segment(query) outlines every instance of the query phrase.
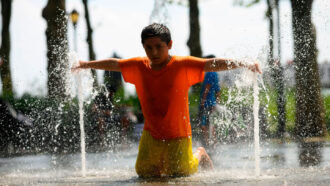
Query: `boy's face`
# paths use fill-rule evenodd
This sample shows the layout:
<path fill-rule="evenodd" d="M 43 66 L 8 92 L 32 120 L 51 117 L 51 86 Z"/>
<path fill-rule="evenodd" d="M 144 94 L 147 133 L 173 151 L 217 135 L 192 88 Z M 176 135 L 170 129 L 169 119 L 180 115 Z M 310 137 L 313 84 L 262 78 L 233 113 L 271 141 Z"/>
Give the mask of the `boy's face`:
<path fill-rule="evenodd" d="M 152 37 L 145 40 L 143 46 L 145 50 L 147 57 L 155 64 L 160 64 L 168 62 L 169 58 L 169 50 L 170 50 L 172 46 L 172 42 L 171 40 L 168 44 L 160 39 L 159 37 Z"/>

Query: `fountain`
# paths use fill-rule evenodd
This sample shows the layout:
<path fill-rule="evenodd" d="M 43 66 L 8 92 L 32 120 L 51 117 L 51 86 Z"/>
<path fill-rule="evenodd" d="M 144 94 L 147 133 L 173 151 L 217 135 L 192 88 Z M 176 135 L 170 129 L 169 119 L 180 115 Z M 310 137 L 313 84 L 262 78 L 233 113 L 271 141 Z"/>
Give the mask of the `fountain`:
<path fill-rule="evenodd" d="M 61 113 L 72 120 L 78 117 L 80 140 L 76 139 L 79 135 L 73 132 L 73 137 L 56 146 L 65 146 L 69 144 L 80 144 L 80 150 L 69 152 L 64 151 L 58 152 L 38 150 L 36 154 L 29 153 L 0 158 L 0 185 L 82 185 L 96 184 L 101 185 L 131 185 L 152 184 L 157 185 L 180 184 L 204 184 L 255 185 L 296 185 L 300 184 L 315 185 L 328 185 L 330 181 L 330 143 L 326 142 L 322 145 L 309 143 L 303 144 L 302 148 L 294 142 L 282 143 L 269 139 L 265 140 L 259 139 L 263 131 L 258 127 L 264 124 L 259 114 L 262 107 L 268 107 L 270 100 L 267 86 L 264 85 L 263 79 L 255 74 L 244 69 L 232 74 L 235 83 L 227 89 L 226 96 L 218 107 L 216 113 L 209 118 L 217 130 L 219 143 L 213 150 L 212 157 L 215 167 L 214 171 L 201 171 L 189 177 L 141 179 L 137 177 L 134 167 L 138 149 L 137 141 L 132 141 L 129 148 L 117 150 L 109 149 L 101 151 L 88 151 L 88 147 L 94 146 L 87 129 L 96 124 L 86 119 L 89 111 L 84 112 L 84 103 L 88 105 L 96 93 L 91 92 L 92 82 L 90 72 L 82 70 L 75 74 L 76 80 L 71 75 L 69 79 L 69 87 L 73 87 L 71 93 L 72 98 L 78 96 L 78 108 L 67 111 L 65 105 L 60 105 Z M 31 115 L 35 122 L 48 123 L 43 120 L 45 115 L 58 111 L 46 106 L 41 108 L 43 115 Z M 55 128 L 58 134 L 66 134 L 65 125 L 59 122 Z M 159 6 L 166 6 L 159 1 L 155 1 L 155 8 L 151 17 L 155 16 L 159 10 Z M 69 58 L 73 64 L 79 61 L 75 53 Z M 307 160 L 309 164 L 303 166 L 298 159 L 303 158 Z M 43 143 L 52 137 L 40 135 Z M 115 131 L 106 138 L 111 138 L 116 135 Z M 264 65 L 266 59 L 258 58 Z M 195 149 L 198 142 L 193 140 Z M 48 128 L 44 128 L 42 132 L 46 133 Z M 267 71 L 267 67 L 263 67 L 263 71 Z M 267 98 L 259 100 L 263 95 Z M 262 51 L 263 56 L 268 52 Z M 113 141 L 116 146 L 117 141 Z"/>
<path fill-rule="evenodd" d="M 300 149 L 295 143 L 288 143 L 280 144 L 270 141 L 259 141 L 259 96 L 259 85 L 262 91 L 266 90 L 261 78 L 245 69 L 242 69 L 235 75 L 235 85 L 228 90 L 229 94 L 218 109 L 221 112 L 211 118 L 215 128 L 218 128 L 220 143 L 213 151 L 212 156 L 216 170 L 208 172 L 201 171 L 189 177 L 177 178 L 169 178 L 139 179 L 135 173 L 134 166 L 138 148 L 137 142 L 131 142 L 130 148 L 115 151 L 85 152 L 85 141 L 83 113 L 83 99 L 88 104 L 91 97 L 91 91 L 85 89 L 92 86 L 92 81 L 87 79 L 90 75 L 90 71 L 81 71 L 74 75 L 79 75 L 76 80 L 78 92 L 71 91 L 74 98 L 77 94 L 79 98 L 79 112 L 76 116 L 79 120 L 79 125 L 81 130 L 80 141 L 81 152 L 59 154 L 55 156 L 50 153 L 46 153 L 5 158 L 0 158 L 0 184 L 55 184 L 66 185 L 77 184 L 82 185 L 92 183 L 98 184 L 131 185 L 136 185 L 147 182 L 160 185 L 169 183 L 206 184 L 293 184 L 301 183 L 325 184 L 329 183 L 330 160 L 330 143 L 325 143 L 322 148 L 315 148 L 316 157 L 320 157 L 316 163 L 312 163 L 306 167 L 301 165 L 298 160 Z M 224 131 L 232 131 L 236 140 L 230 141 Z M 77 55 L 71 55 L 71 62 L 77 62 Z M 251 135 L 254 135 L 254 146 L 251 145 Z M 306 160 L 313 161 L 309 156 L 303 156 Z M 69 81 L 74 82 L 73 75 Z M 254 123 L 252 128 L 247 124 Z M 254 134 L 249 132 L 253 127 Z M 58 131 L 63 126 L 59 124 Z M 305 149 L 312 149 L 305 145 Z M 242 114 L 243 109 L 247 112 Z"/>
<path fill-rule="evenodd" d="M 85 140 L 85 134 L 84 123 L 84 119 L 83 100 L 83 90 L 81 78 L 82 75 L 78 72 L 77 71 L 76 77 L 77 81 L 78 93 L 79 111 L 79 120 L 81 135 L 80 133 L 80 138 L 81 144 L 80 142 L 81 150 L 81 158 L 82 172 L 82 176 L 85 177 L 86 173 L 86 164 Z"/>
<path fill-rule="evenodd" d="M 74 79 L 76 80 L 77 90 L 78 103 L 79 111 L 79 120 L 80 136 L 81 158 L 81 173 L 84 178 L 86 175 L 86 147 L 85 138 L 84 115 L 84 101 L 86 97 L 90 99 L 93 98 L 96 93 L 90 92 L 92 91 L 93 83 L 92 74 L 91 76 L 91 72 L 88 68 L 88 70 L 80 70 L 76 72 L 73 72 Z M 71 66 L 77 66 L 79 62 L 79 59 L 76 53 L 70 53 L 70 58 Z M 72 75 L 69 79 L 68 86 L 72 85 L 73 79 Z M 91 96 L 87 96 L 83 94 L 87 92 L 87 94 L 89 92 L 93 95 Z M 74 94 L 70 95 L 74 97 Z M 66 88 L 69 89 L 70 91 L 70 88 Z"/>
<path fill-rule="evenodd" d="M 254 145 L 255 163 L 255 173 L 258 178 L 260 175 L 260 152 L 259 133 L 259 89 L 257 79 L 257 74 L 254 74 L 253 81 L 253 95 L 254 99 L 253 106 L 254 124 Z"/>

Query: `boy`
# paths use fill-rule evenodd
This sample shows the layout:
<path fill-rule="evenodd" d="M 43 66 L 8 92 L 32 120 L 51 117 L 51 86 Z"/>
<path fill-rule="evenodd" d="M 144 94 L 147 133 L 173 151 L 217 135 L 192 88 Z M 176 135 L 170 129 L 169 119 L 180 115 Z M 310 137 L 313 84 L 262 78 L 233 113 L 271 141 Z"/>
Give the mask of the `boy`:
<path fill-rule="evenodd" d="M 199 147 L 193 155 L 192 151 L 191 128 L 189 119 L 188 100 L 188 91 L 190 86 L 196 83 L 203 81 L 204 71 L 214 71 L 225 70 L 244 66 L 249 68 L 255 72 L 261 72 L 258 63 L 251 65 L 246 65 L 232 60 L 216 58 L 212 59 L 205 59 L 188 56 L 184 57 L 168 55 L 172 45 L 171 35 L 168 28 L 161 24 L 154 23 L 144 28 L 141 34 L 142 43 L 147 57 L 137 57 L 129 59 L 118 59 L 112 58 L 103 60 L 91 61 L 80 61 L 78 66 L 72 69 L 91 68 L 122 72 L 124 80 L 135 85 L 145 120 L 144 130 L 139 145 L 139 151 L 135 167 L 137 174 L 141 177 L 168 176 L 186 176 L 197 172 L 199 163 L 206 168 L 213 168 L 212 162 L 204 148 Z"/>

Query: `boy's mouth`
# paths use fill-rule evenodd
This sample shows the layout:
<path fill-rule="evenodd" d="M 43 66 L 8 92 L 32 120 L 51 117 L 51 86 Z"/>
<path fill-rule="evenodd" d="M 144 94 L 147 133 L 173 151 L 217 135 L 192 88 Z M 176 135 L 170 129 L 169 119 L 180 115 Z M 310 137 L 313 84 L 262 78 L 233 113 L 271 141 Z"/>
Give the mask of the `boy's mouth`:
<path fill-rule="evenodd" d="M 152 61 L 157 61 L 161 58 L 155 57 L 151 58 Z"/>

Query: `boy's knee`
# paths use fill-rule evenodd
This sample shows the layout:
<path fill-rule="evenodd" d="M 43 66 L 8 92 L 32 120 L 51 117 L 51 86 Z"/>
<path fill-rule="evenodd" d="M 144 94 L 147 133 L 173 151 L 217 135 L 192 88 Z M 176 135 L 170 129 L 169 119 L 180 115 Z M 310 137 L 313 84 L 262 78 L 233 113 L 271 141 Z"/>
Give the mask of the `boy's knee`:
<path fill-rule="evenodd" d="M 206 151 L 204 147 L 198 147 L 197 150 L 198 151 L 202 152 L 200 153 L 202 154 L 206 154 Z"/>
<path fill-rule="evenodd" d="M 135 170 L 136 172 L 139 177 L 144 178 L 149 177 L 153 177 L 160 176 L 159 169 L 156 168 L 158 167 L 145 165 L 137 164 L 136 163 Z"/>

